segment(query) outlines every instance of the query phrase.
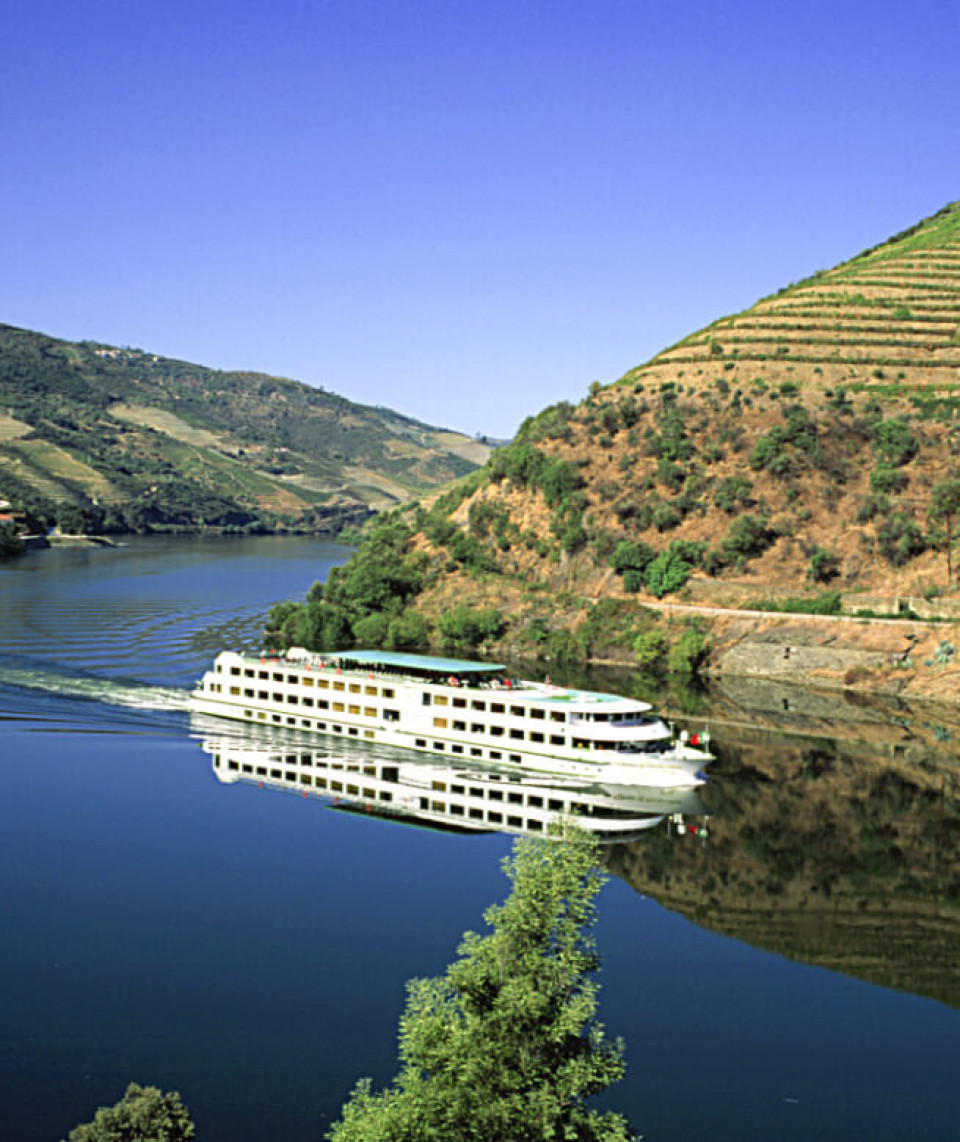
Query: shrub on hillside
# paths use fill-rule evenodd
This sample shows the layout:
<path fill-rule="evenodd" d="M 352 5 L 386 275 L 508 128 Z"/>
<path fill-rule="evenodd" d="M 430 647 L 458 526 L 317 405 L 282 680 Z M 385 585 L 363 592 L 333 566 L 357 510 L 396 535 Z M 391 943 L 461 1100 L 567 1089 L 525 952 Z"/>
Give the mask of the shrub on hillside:
<path fill-rule="evenodd" d="M 926 549 L 926 541 L 919 526 L 903 512 L 897 512 L 887 518 L 877 531 L 877 540 L 880 551 L 887 560 L 896 567 L 903 566 Z"/>
<path fill-rule="evenodd" d="M 825 583 L 836 577 L 840 571 L 840 560 L 837 554 L 817 546 L 811 556 L 807 574 L 809 579 L 817 583 Z"/>
<path fill-rule="evenodd" d="M 876 425 L 873 431 L 873 440 L 875 449 L 882 463 L 892 467 L 900 467 L 914 458 L 919 450 L 919 445 L 908 424 L 900 418 L 893 418 Z"/>
<path fill-rule="evenodd" d="M 908 483 L 908 477 L 906 473 L 897 468 L 886 465 L 879 465 L 870 472 L 870 482 L 871 490 L 876 494 L 885 496 L 903 491 Z"/>
<path fill-rule="evenodd" d="M 745 513 L 734 521 L 721 545 L 724 557 L 731 563 L 739 558 L 748 559 L 762 554 L 775 541 L 775 536 L 764 519 L 750 513 Z"/>
<path fill-rule="evenodd" d="M 658 598 L 677 592 L 687 583 L 692 569 L 691 564 L 684 559 L 678 550 L 672 546 L 658 555 L 646 567 L 644 578 L 647 589 Z"/>

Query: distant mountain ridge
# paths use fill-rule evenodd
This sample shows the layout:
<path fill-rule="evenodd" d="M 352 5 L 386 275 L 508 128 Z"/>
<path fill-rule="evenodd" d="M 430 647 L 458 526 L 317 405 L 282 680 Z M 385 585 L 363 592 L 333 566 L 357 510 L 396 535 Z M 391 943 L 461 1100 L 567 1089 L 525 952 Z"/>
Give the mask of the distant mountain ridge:
<path fill-rule="evenodd" d="M 490 447 L 461 434 L 424 424 L 389 409 L 368 407 L 300 382 L 253 372 L 220 371 L 134 349 L 89 342 L 75 343 L 0 324 L 0 498 L 82 525 L 124 529 L 228 527 L 333 530 L 470 472 L 489 455 Z"/>

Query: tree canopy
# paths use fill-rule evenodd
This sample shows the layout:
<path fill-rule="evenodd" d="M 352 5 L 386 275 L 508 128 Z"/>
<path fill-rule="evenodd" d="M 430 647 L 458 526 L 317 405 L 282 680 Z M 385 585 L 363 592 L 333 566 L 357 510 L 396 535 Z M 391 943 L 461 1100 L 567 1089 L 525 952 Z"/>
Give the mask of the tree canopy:
<path fill-rule="evenodd" d="M 142 1087 L 135 1083 L 130 1083 L 122 1099 L 113 1106 L 99 1108 L 92 1122 L 79 1125 L 72 1130 L 68 1142 L 191 1142 L 195 1134 L 195 1128 L 177 1092 L 164 1093 L 155 1087 Z"/>
<path fill-rule="evenodd" d="M 567 1139 L 624 1142 L 633 1136 L 623 1116 L 586 1107 L 586 1100 L 623 1076 L 622 1043 L 606 1041 L 596 1017 L 598 985 L 593 977 L 600 963 L 591 929 L 595 919 L 594 899 L 604 879 L 598 865 L 595 840 L 571 828 L 562 839 L 522 838 L 503 866 L 514 888 L 505 902 L 486 911 L 489 934 L 466 933 L 459 948 L 459 959 L 439 978 L 411 981 L 399 1029 L 401 1070 L 388 1090 L 373 1094 L 369 1080 L 360 1081 L 328 1136 L 331 1142 L 441 1142 L 505 1140 L 520 1142 Z"/>

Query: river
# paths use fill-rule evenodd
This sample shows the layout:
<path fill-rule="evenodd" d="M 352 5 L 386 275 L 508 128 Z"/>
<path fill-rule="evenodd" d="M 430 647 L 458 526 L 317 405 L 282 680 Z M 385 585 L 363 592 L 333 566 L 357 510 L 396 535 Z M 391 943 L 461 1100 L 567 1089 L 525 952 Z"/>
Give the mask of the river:
<path fill-rule="evenodd" d="M 147 538 L 120 548 L 37 551 L 0 568 L 0 890 L 0 1137 L 23 1142 L 58 1140 L 135 1080 L 181 1091 L 204 1142 L 312 1142 L 322 1135 L 360 1075 L 385 1084 L 396 1070 L 396 1031 L 407 979 L 438 973 L 453 958 L 462 931 L 482 928 L 482 910 L 506 892 L 500 862 L 512 843 L 504 834 L 462 835 L 343 812 L 327 801 L 217 778 L 210 729 L 185 712 L 186 689 L 221 647 L 257 645 L 265 611 L 272 601 L 300 596 L 348 551 L 313 539 Z M 841 698 L 731 685 L 702 698 L 663 696 L 675 716 L 711 726 L 717 755 L 695 833 L 662 822 L 639 838 L 605 850 L 611 878 L 600 897 L 601 1015 L 609 1033 L 626 1039 L 628 1076 L 604 1098 L 652 1141 L 957 1139 L 960 1097 L 954 1074 L 960 1053 L 960 791 L 955 714 L 848 704 Z"/>

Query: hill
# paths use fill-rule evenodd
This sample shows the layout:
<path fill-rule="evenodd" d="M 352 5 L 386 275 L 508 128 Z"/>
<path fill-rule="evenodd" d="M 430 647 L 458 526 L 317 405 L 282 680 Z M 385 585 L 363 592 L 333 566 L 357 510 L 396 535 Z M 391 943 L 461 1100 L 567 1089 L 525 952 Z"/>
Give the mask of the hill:
<path fill-rule="evenodd" d="M 388 409 L 366 407 L 303 383 L 257 373 L 219 371 L 133 349 L 88 342 L 74 343 L 0 324 L 0 497 L 69 527 L 116 530 L 171 528 L 290 528 L 331 531 L 470 472 L 489 455 L 490 448 L 460 434 L 423 424 Z"/>
<path fill-rule="evenodd" d="M 955 590 L 945 559 L 960 501 L 955 474 L 960 383 L 960 204 L 955 203 L 894 238 L 691 335 L 605 387 L 596 383 L 583 403 L 554 405 L 525 422 L 512 446 L 496 451 L 484 468 L 435 501 L 390 513 L 354 557 L 304 608 L 274 615 L 272 638 L 439 645 L 465 650 L 481 645 L 554 657 L 631 660 L 637 645 L 646 664 L 665 660 L 669 642 L 656 615 L 640 604 L 668 596 L 721 604 L 766 602 L 788 609 L 838 611 L 842 601 L 868 610 L 880 596 L 946 597 Z M 690 665 L 702 651 L 691 633 L 675 665 Z"/>

